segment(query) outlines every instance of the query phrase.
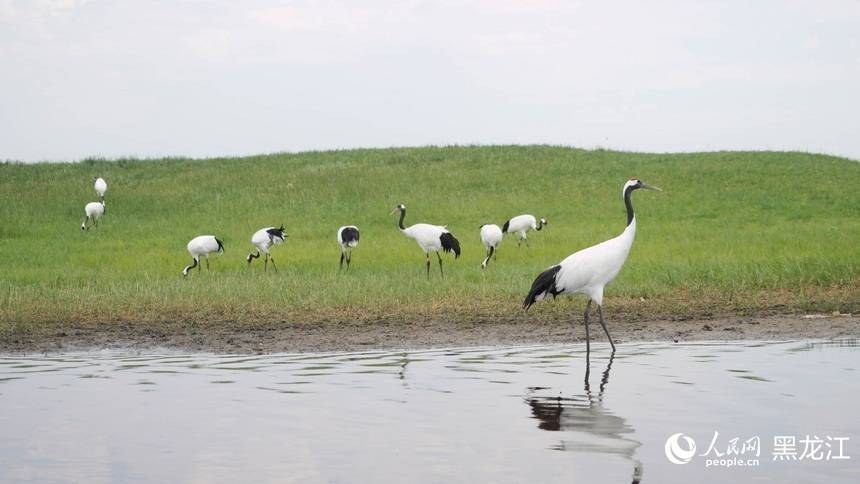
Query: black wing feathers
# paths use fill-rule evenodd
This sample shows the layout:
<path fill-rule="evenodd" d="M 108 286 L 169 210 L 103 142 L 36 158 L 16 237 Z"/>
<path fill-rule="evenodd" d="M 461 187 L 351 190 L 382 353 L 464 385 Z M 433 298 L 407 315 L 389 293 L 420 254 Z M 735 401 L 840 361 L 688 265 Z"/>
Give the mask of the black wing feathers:
<path fill-rule="evenodd" d="M 461 250 L 460 245 L 458 240 L 450 233 L 447 232 L 440 235 L 440 240 L 444 253 L 445 251 L 447 253 L 453 251 L 455 254 L 455 259 L 460 257 Z"/>
<path fill-rule="evenodd" d="M 542 294 L 552 294 L 554 297 L 561 292 L 556 288 L 556 276 L 562 266 L 558 265 L 555 265 L 543 272 L 534 280 L 529 293 L 526 297 L 523 303 L 523 308 L 527 310 L 535 302 L 537 297 Z"/>
<path fill-rule="evenodd" d="M 346 244 L 353 242 L 359 242 L 359 231 L 355 228 L 351 227 L 347 227 L 342 230 L 341 234 L 342 242 Z"/>

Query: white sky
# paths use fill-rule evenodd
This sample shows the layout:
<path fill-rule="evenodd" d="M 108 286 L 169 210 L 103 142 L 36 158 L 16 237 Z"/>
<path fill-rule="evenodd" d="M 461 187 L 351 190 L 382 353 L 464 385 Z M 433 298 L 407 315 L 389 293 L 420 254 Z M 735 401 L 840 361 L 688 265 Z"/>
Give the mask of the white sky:
<path fill-rule="evenodd" d="M 742 149 L 796 149 L 860 157 L 860 1 L 637 1 L 599 2 L 502 0 L 424 1 L 197 1 L 0 0 L 0 160 L 73 160 L 88 156 L 236 155 L 277 151 L 438 144 L 544 143 L 650 151 Z"/>

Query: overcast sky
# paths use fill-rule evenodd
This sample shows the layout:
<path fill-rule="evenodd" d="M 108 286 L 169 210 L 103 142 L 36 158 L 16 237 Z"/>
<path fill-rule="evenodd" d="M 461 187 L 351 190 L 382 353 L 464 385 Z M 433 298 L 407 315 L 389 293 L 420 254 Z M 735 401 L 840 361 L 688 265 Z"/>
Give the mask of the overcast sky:
<path fill-rule="evenodd" d="M 89 156 L 207 156 L 318 149 L 446 144 L 543 143 L 649 151 L 744 149 L 796 149 L 860 157 L 860 1 L 659 1 L 600 2 L 501 0 L 447 1 L 221 1 L 0 0 L 0 160 L 74 160 Z"/>

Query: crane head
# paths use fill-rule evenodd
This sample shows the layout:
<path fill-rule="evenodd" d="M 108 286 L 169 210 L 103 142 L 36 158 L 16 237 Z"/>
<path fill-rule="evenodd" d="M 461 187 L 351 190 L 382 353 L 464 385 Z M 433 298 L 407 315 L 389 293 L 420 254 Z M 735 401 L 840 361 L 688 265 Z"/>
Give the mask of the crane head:
<path fill-rule="evenodd" d="M 406 208 L 404 204 L 400 203 L 392 210 L 390 214 L 394 214 L 396 212 L 401 212 L 406 210 Z"/>
<path fill-rule="evenodd" d="M 629 188 L 634 190 L 637 189 L 646 189 L 658 191 L 662 191 L 661 189 L 655 186 L 649 185 L 643 182 L 637 178 L 632 178 L 625 183 L 623 190 L 624 194 Z"/>

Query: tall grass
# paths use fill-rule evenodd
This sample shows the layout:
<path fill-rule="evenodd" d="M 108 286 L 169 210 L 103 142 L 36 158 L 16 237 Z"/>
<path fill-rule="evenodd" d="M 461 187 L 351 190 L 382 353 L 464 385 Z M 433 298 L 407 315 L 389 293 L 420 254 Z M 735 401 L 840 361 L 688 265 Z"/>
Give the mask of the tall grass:
<path fill-rule="evenodd" d="M 539 146 L 493 146 L 353 150 L 198 160 L 86 160 L 78 164 L 0 165 L 0 321 L 225 319 L 229 320 L 306 321 L 420 316 L 455 317 L 465 314 L 500 317 L 515 313 L 535 274 L 576 250 L 619 234 L 626 222 L 620 187 L 631 175 L 664 188 L 664 193 L 638 192 L 633 196 L 639 225 L 635 246 L 623 271 L 607 290 L 608 303 L 656 301 L 698 311 L 718 311 L 731 299 L 750 307 L 819 305 L 856 310 L 860 272 L 860 165 L 846 159 L 796 152 L 728 152 L 680 154 L 645 154 Z M 408 205 L 407 223 L 425 222 L 448 225 L 464 247 L 458 261 L 445 257 L 446 277 L 440 280 L 435 262 L 429 281 L 424 275 L 423 255 L 415 243 L 400 234 L 390 210 L 400 201 Z M 501 223 L 523 212 L 549 219 L 549 228 L 531 236 L 531 248 L 517 248 L 513 238 L 507 238 L 487 272 L 479 267 L 484 254 L 477 232 L 482 223 Z M 260 227 L 285 223 L 289 242 L 273 250 L 280 272 L 263 274 L 259 261 L 249 270 L 245 262 L 251 234 Z M 212 271 L 181 277 L 180 270 L 190 261 L 184 245 L 199 234 L 215 234 L 225 242 L 226 254 L 211 258 Z M 108 180 L 107 212 L 97 229 L 80 231 L 84 203 L 95 200 L 91 180 L 98 175 Z M 362 235 L 349 274 L 338 274 L 337 227 L 358 224 Z M 788 294 L 775 302 L 767 294 Z"/>

